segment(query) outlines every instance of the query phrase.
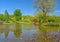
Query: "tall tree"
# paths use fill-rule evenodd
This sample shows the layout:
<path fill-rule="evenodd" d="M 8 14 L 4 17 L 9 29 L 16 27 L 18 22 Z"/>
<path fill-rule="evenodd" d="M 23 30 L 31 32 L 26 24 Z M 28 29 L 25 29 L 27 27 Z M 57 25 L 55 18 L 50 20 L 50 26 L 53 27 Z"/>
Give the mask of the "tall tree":
<path fill-rule="evenodd" d="M 34 0 L 35 4 L 35 8 L 38 8 L 36 9 L 40 11 L 38 12 L 42 11 L 43 12 L 44 20 L 46 19 L 45 16 L 46 18 L 46 14 L 53 11 L 53 7 L 55 6 L 55 0 Z"/>
<path fill-rule="evenodd" d="M 22 20 L 21 19 L 22 14 L 20 9 L 16 9 L 14 12 L 14 14 L 16 21 Z"/>
<path fill-rule="evenodd" d="M 8 24 L 9 21 L 9 14 L 7 10 L 5 10 L 5 19 Z"/>

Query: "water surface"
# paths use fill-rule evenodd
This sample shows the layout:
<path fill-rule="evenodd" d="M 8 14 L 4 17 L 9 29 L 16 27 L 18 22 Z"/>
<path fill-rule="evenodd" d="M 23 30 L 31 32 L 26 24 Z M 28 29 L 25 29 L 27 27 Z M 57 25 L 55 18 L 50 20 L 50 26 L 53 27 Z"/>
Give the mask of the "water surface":
<path fill-rule="evenodd" d="M 7 25 L 9 24 L 2 25 L 4 24 L 0 25 L 0 41 L 3 42 L 44 42 L 46 41 L 44 40 L 48 38 L 50 40 L 45 42 L 55 42 L 56 42 L 60 40 L 59 36 L 60 38 L 59 34 L 60 36 L 60 32 L 59 29 L 56 28 L 60 28 L 60 27 L 53 27 L 53 31 L 51 28 L 52 27 L 48 27 L 40 26 L 32 25 L 26 26 L 28 25 L 15 24 L 11 24 Z M 54 37 L 55 35 L 56 37 L 57 38 Z M 47 28 L 48 28 L 48 29 L 47 30 Z M 52 37 L 53 37 L 53 38 L 52 39 Z M 57 40 L 56 41 L 56 39 L 57 39 Z"/>

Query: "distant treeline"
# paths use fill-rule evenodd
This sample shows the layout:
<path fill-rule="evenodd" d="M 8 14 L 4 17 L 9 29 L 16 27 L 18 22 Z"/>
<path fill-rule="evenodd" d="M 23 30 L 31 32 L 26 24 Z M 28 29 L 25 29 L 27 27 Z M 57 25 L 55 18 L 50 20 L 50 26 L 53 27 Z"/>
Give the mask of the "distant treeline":
<path fill-rule="evenodd" d="M 37 12 L 37 15 L 33 16 L 29 15 L 30 14 L 23 16 L 20 9 L 16 9 L 13 13 L 14 14 L 9 14 L 7 10 L 6 9 L 4 14 L 0 14 L 0 20 L 1 20 L 7 23 L 20 22 L 24 22 L 29 23 L 27 22 L 32 23 L 35 18 L 37 19 L 39 23 L 43 23 L 41 22 L 44 21 L 44 17 L 42 13 L 40 11 L 39 15 Z M 47 15 L 45 19 L 46 21 L 44 22 L 60 22 L 60 16 L 56 16 L 52 14 L 48 15 Z"/>

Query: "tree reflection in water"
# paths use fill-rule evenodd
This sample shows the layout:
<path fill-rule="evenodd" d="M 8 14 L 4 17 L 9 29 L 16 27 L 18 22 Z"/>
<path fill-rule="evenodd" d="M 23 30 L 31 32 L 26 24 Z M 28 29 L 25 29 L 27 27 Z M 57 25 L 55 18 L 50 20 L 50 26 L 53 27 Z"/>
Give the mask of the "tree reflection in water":
<path fill-rule="evenodd" d="M 41 34 L 43 38 L 43 42 L 48 42 L 46 41 L 47 39 L 47 35 L 46 28 L 45 28 L 41 26 L 39 26 L 39 30 L 41 31 Z"/>
<path fill-rule="evenodd" d="M 3 26 L 4 25 L 0 24 L 0 34 L 4 33 L 3 32 Z"/>
<path fill-rule="evenodd" d="M 10 30 L 9 28 L 10 24 L 5 24 L 4 32 L 5 34 L 5 40 L 7 38 Z"/>
<path fill-rule="evenodd" d="M 38 42 L 54 42 L 60 39 L 55 37 L 58 37 L 59 34 L 56 34 L 56 32 L 58 33 L 57 31 L 58 30 L 57 27 L 54 27 L 54 30 L 53 27 L 52 28 L 51 27 L 38 26 L 40 33 L 37 35 L 37 40 Z M 54 34 L 55 33 L 55 34 Z M 56 39 L 57 39 L 57 40 Z"/>
<path fill-rule="evenodd" d="M 39 29 L 41 33 L 42 37 L 43 40 L 40 42 L 44 41 L 42 42 L 54 42 L 54 40 L 52 39 L 48 39 L 48 35 L 47 37 L 49 31 L 46 31 L 51 28 L 47 27 L 49 28 L 43 26 L 39 26 Z"/>
<path fill-rule="evenodd" d="M 14 34 L 14 35 L 16 38 L 20 38 L 20 36 L 22 32 L 21 28 L 21 24 L 19 23 L 15 23 Z"/>

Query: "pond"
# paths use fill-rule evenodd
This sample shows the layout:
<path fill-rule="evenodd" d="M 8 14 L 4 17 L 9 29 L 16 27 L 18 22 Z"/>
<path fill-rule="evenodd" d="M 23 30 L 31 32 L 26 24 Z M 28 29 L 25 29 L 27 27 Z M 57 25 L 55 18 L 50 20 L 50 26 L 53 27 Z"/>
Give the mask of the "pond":
<path fill-rule="evenodd" d="M 17 24 L 1 24 L 0 27 L 0 42 L 59 42 L 60 38 L 60 33 L 59 29 L 60 27 L 46 27 L 42 26 L 30 25 L 26 26 L 28 25 L 24 25 L 16 23 Z"/>

